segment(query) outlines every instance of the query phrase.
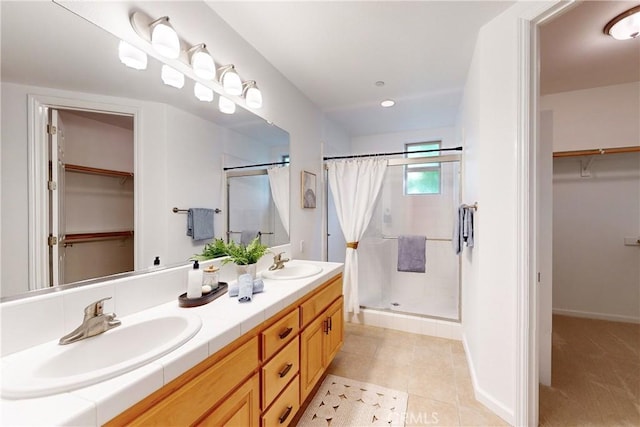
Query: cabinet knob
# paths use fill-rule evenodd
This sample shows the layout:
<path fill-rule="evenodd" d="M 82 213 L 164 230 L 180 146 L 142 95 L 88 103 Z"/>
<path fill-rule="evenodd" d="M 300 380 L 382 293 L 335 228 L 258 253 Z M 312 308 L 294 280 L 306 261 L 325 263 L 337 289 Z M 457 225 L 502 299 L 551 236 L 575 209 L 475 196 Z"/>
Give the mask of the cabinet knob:
<path fill-rule="evenodd" d="M 279 377 L 282 378 L 287 375 L 287 374 L 293 366 L 293 364 L 292 363 L 288 363 L 285 367 L 280 373 L 279 371 Z"/>
<path fill-rule="evenodd" d="M 290 414 L 292 410 L 292 406 L 288 406 L 286 410 L 281 416 L 279 419 L 279 423 L 282 424 L 284 423 Z"/>
<path fill-rule="evenodd" d="M 289 327 L 288 328 L 280 333 L 279 336 L 280 339 L 285 339 L 293 330 L 293 328 Z"/>

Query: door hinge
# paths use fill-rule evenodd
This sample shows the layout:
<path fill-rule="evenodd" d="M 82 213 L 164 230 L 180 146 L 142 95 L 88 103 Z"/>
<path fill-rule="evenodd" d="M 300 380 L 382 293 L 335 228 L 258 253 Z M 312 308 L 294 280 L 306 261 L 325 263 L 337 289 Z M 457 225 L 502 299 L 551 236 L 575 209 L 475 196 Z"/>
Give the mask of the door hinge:
<path fill-rule="evenodd" d="M 58 242 L 58 238 L 55 236 L 50 235 L 48 238 L 48 245 L 51 246 L 57 245 Z"/>
<path fill-rule="evenodd" d="M 57 189 L 57 185 L 55 181 L 48 181 L 48 190 L 52 191 Z"/>
<path fill-rule="evenodd" d="M 57 129 L 56 126 L 52 125 L 53 124 L 48 124 L 47 127 L 47 133 L 51 135 L 55 135 L 57 133 Z"/>

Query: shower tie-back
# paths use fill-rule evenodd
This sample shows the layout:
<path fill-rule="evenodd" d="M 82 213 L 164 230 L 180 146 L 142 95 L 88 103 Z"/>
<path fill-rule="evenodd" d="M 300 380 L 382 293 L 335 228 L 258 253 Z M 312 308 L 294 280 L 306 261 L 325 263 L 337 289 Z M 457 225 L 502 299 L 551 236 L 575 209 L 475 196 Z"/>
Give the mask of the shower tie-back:
<path fill-rule="evenodd" d="M 359 241 L 358 243 L 357 241 L 355 242 L 348 242 L 346 243 L 346 247 L 349 248 L 356 250 L 357 250 Z"/>

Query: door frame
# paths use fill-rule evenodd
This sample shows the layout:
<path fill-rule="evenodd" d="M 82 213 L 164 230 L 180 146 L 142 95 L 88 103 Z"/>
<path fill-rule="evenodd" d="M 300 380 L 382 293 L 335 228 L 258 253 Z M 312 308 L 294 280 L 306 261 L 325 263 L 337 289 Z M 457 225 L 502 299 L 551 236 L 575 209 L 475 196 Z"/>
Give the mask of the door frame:
<path fill-rule="evenodd" d="M 48 108 L 133 116 L 134 124 L 134 176 L 140 171 L 141 153 L 139 141 L 141 141 L 141 113 L 139 108 L 130 106 L 105 103 L 86 100 L 34 94 L 28 94 L 27 131 L 28 192 L 28 290 L 48 288 L 48 216 L 48 157 L 47 152 L 48 136 L 47 132 L 48 116 Z M 140 202 L 141 179 L 135 179 L 134 184 L 134 228 L 136 235 L 134 242 L 134 269 L 138 268 L 137 263 L 141 258 L 142 243 L 143 236 L 139 234 L 141 217 Z"/>
<path fill-rule="evenodd" d="M 539 65 L 539 26 L 576 4 L 576 0 L 561 0 L 553 4 L 548 3 L 531 18 L 519 18 L 518 23 L 519 54 L 518 63 L 518 140 L 516 158 L 517 176 L 517 249 L 516 334 L 516 364 L 514 425 L 538 425 L 539 397 L 539 350 L 538 327 L 539 322 L 538 287 L 538 255 L 541 248 L 538 241 L 539 225 L 538 206 L 539 142 Z"/>

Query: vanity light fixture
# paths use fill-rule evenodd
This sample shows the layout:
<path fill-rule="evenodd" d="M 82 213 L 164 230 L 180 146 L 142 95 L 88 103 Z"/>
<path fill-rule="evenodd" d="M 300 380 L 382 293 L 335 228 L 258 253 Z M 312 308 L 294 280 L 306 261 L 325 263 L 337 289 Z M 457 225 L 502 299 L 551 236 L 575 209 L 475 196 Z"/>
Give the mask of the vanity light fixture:
<path fill-rule="evenodd" d="M 640 35 L 640 4 L 618 15 L 606 24 L 603 31 L 605 34 L 609 35 L 618 40 L 624 40 L 636 38 Z"/>
<path fill-rule="evenodd" d="M 220 112 L 224 113 L 225 114 L 234 114 L 236 109 L 236 106 L 234 102 L 227 98 L 223 96 L 219 96 L 219 102 L 218 104 Z"/>
<path fill-rule="evenodd" d="M 206 102 L 212 102 L 214 98 L 214 94 L 213 90 L 198 82 L 196 82 L 194 86 L 194 93 L 197 98 L 201 101 Z"/>
<path fill-rule="evenodd" d="M 226 93 L 230 95 L 234 95 L 238 96 L 242 94 L 242 82 L 240 78 L 235 69 L 234 65 L 231 64 L 218 68 L 221 73 L 219 79 Z"/>
<path fill-rule="evenodd" d="M 216 73 L 215 65 L 212 57 L 206 48 L 206 44 L 202 43 L 192 47 L 188 51 L 192 67 L 196 75 L 201 78 L 207 80 L 211 80 L 215 79 Z"/>
<path fill-rule="evenodd" d="M 394 101 L 390 99 L 386 99 L 381 102 L 380 105 L 385 108 L 391 107 L 395 105 L 395 101 Z"/>
<path fill-rule="evenodd" d="M 119 58 L 122 63 L 128 67 L 138 70 L 145 70 L 147 67 L 147 57 L 146 53 L 124 41 L 120 40 L 118 48 Z"/>
<path fill-rule="evenodd" d="M 262 96 L 261 92 L 258 87 L 255 80 L 251 80 L 243 83 L 243 96 L 245 97 L 246 103 L 248 107 L 258 109 L 262 107 Z"/>
<path fill-rule="evenodd" d="M 161 76 L 162 80 L 165 84 L 179 89 L 184 86 L 185 79 L 184 74 L 165 64 L 162 67 L 161 72 Z"/>
<path fill-rule="evenodd" d="M 166 16 L 153 21 L 149 26 L 151 33 L 151 45 L 157 52 L 166 57 L 172 59 L 177 59 L 180 55 L 180 41 L 178 35 L 169 22 L 169 18 Z"/>

